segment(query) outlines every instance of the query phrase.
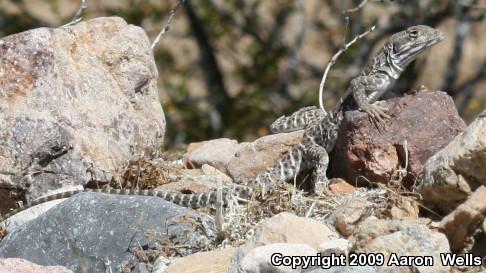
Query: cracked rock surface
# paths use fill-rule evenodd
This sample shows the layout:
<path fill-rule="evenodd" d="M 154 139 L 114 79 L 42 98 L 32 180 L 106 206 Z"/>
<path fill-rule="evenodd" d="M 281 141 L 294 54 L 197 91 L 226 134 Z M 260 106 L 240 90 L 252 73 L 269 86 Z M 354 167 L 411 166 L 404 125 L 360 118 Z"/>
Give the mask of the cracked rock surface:
<path fill-rule="evenodd" d="M 141 28 L 127 24 L 121 17 L 99 18 L 62 28 L 40 28 L 8 36 L 0 40 L 0 189 L 0 212 L 4 212 L 20 199 L 31 200 L 50 190 L 67 185 L 85 184 L 91 181 L 108 181 L 128 160 L 152 154 L 161 148 L 165 131 L 165 117 L 160 105 L 156 86 L 157 72 L 148 38 Z"/>
<path fill-rule="evenodd" d="M 407 175 L 403 178 L 403 183 L 410 186 L 422 177 L 423 167 L 428 158 L 447 145 L 454 137 L 463 132 L 466 127 L 465 123 L 458 114 L 454 102 L 450 96 L 443 92 L 437 91 L 424 91 L 414 95 L 410 95 L 399 98 L 395 98 L 380 102 L 392 117 L 383 124 L 376 124 L 369 119 L 367 114 L 361 111 L 352 111 L 346 112 L 343 122 L 340 128 L 337 142 L 330 159 L 330 169 L 331 177 L 340 177 L 353 184 L 357 182 L 369 184 L 367 181 L 387 183 L 396 177 L 400 170 L 406 166 Z"/>

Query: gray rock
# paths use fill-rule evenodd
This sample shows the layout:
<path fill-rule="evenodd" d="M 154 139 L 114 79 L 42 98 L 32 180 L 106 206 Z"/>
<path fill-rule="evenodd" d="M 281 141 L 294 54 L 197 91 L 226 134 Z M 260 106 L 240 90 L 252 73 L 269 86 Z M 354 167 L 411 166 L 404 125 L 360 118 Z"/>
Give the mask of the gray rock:
<path fill-rule="evenodd" d="M 221 138 L 219 139 L 209 140 L 200 142 L 192 143 L 188 146 L 187 151 L 183 156 L 184 161 L 186 166 L 191 167 L 200 167 L 204 165 L 204 164 L 208 164 L 214 167 L 223 172 L 225 172 L 228 164 L 235 156 L 238 151 L 245 145 L 243 144 L 239 144 L 238 141 L 226 138 Z"/>
<path fill-rule="evenodd" d="M 239 143 L 235 140 L 224 138 L 200 142 L 191 143 L 183 157 L 185 164 L 189 167 L 199 167 L 208 164 L 214 167 L 228 175 L 236 182 L 244 181 L 247 179 L 253 178 L 277 162 L 284 153 L 294 145 L 298 144 L 302 137 L 303 130 L 293 132 L 270 135 L 259 138 L 252 142 L 243 142 Z"/>
<path fill-rule="evenodd" d="M 163 256 L 159 256 L 154 262 L 153 264 L 152 273 L 163 273 L 167 270 L 168 266 L 171 262 L 169 258 Z"/>
<path fill-rule="evenodd" d="M 347 255 L 349 252 L 350 245 L 348 240 L 340 238 L 336 239 L 335 239 L 324 242 L 319 245 L 318 250 L 323 256 L 328 256 L 333 253 L 337 255 L 341 255 L 342 254 Z"/>
<path fill-rule="evenodd" d="M 382 220 L 374 218 L 368 218 L 359 226 L 359 230 L 355 235 L 351 241 L 352 245 L 352 251 L 358 253 L 382 253 L 387 260 L 394 252 L 398 257 L 405 256 L 431 256 L 434 262 L 434 266 L 418 266 L 419 272 L 426 273 L 440 273 L 449 272 L 450 267 L 441 265 L 440 258 L 440 253 L 450 253 L 449 243 L 445 235 L 439 232 L 430 230 L 423 222 L 430 221 L 425 219 L 409 220 Z M 404 272 L 396 270 L 396 266 L 384 266 L 379 268 L 378 272 Z M 409 272 L 407 267 L 400 267 L 405 269 Z"/>
<path fill-rule="evenodd" d="M 482 221 L 486 219 L 486 186 L 481 186 L 462 204 L 455 209 L 454 211 L 442 219 L 439 226 L 441 231 L 448 237 L 451 247 L 454 252 L 459 252 L 467 247 L 467 245 L 474 241 L 473 238 L 481 228 Z"/>
<path fill-rule="evenodd" d="M 238 273 L 261 273 L 265 272 L 272 273 L 298 273 L 302 271 L 302 267 L 298 267 L 294 269 L 290 266 L 280 265 L 276 266 L 271 263 L 271 256 L 277 253 L 286 256 L 315 256 L 318 252 L 309 246 L 304 244 L 299 244 L 280 243 L 276 244 L 271 244 L 258 247 L 252 250 L 243 258 L 238 266 Z"/>
<path fill-rule="evenodd" d="M 466 131 L 459 135 L 444 148 L 438 152 L 427 161 L 424 168 L 424 179 L 418 184 L 418 188 L 425 202 L 430 206 L 435 207 L 443 212 L 450 212 L 467 199 L 473 189 L 486 184 L 486 109 L 467 127 Z"/>
<path fill-rule="evenodd" d="M 243 262 L 254 249 L 266 245 L 280 245 L 284 246 L 301 245 L 306 245 L 313 249 L 318 248 L 322 243 L 339 238 L 339 235 L 325 224 L 321 223 L 316 220 L 297 216 L 288 212 L 283 212 L 260 223 L 255 229 L 255 234 L 251 239 L 247 240 L 245 244 L 237 249 L 232 259 L 229 272 L 236 272 Z"/>
<path fill-rule="evenodd" d="M 348 237 L 353 234 L 358 227 L 360 223 L 370 216 L 370 212 L 375 208 L 376 208 L 376 204 L 371 202 L 364 196 L 357 195 L 353 195 L 344 199 L 341 203 L 341 205 L 334 210 L 327 219 L 327 222 L 335 227 L 343 236 Z"/>
<path fill-rule="evenodd" d="M 180 258 L 171 263 L 163 273 L 198 272 L 209 272 L 220 273 L 227 272 L 228 266 L 235 251 L 235 248 L 227 247 L 223 249 L 214 250 L 206 252 L 200 252 Z"/>
<path fill-rule="evenodd" d="M 246 242 L 245 246 L 251 248 L 264 245 L 277 243 L 306 244 L 313 248 L 317 249 L 322 243 L 339 238 L 339 234 L 333 230 L 327 225 L 310 218 L 300 217 L 288 212 L 283 212 L 267 219 L 258 225 L 255 229 L 254 237 Z M 301 231 L 305 229 L 305 233 Z"/>
<path fill-rule="evenodd" d="M 40 28 L 8 36 L 0 40 L 0 189 L 0 207 L 3 212 L 24 197 L 29 201 L 48 191 L 66 185 L 86 184 L 91 181 L 108 181 L 127 161 L 143 156 L 149 156 L 161 149 L 165 132 L 165 117 L 159 102 L 156 84 L 158 75 L 149 40 L 141 28 L 128 24 L 119 17 L 99 18 L 62 28 Z M 17 194 L 15 201 L 11 196 Z"/>
<path fill-rule="evenodd" d="M 149 273 L 149 271 L 146 264 L 144 263 L 138 263 L 135 267 L 131 272 L 132 273 Z"/>
<path fill-rule="evenodd" d="M 376 271 L 373 267 L 365 266 L 335 266 L 337 267 L 332 267 L 328 269 L 321 269 L 323 268 L 314 269 L 310 271 L 304 271 L 307 273 L 376 273 Z"/>
<path fill-rule="evenodd" d="M 62 265 L 76 272 L 105 272 L 107 265 L 115 272 L 120 272 L 121 263 L 127 263 L 132 267 L 138 264 L 136 257 L 131 251 L 139 252 L 136 248 L 151 249 L 163 249 L 161 245 L 169 243 L 183 247 L 173 249 L 182 255 L 209 248 L 215 234 L 212 223 L 208 220 L 185 208 L 180 207 L 156 197 L 128 196 L 121 196 L 96 193 L 81 193 L 56 206 L 41 216 L 13 230 L 0 242 L 0 257 L 19 257 L 43 265 Z"/>

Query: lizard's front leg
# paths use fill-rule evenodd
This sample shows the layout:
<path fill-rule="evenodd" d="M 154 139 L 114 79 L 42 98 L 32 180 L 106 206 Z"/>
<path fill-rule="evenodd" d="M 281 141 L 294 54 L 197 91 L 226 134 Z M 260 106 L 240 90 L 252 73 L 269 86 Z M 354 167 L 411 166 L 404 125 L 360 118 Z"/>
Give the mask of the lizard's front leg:
<path fill-rule="evenodd" d="M 350 84 L 350 88 L 354 98 L 359 108 L 367 113 L 373 118 L 383 123 L 384 119 L 388 119 L 391 117 L 387 114 L 387 110 L 385 107 L 375 104 L 371 104 L 369 100 L 379 97 L 383 93 L 390 84 L 390 80 L 388 76 L 380 73 L 379 74 L 360 76 L 353 79 Z M 372 98 L 368 97 L 367 93 L 372 93 Z"/>

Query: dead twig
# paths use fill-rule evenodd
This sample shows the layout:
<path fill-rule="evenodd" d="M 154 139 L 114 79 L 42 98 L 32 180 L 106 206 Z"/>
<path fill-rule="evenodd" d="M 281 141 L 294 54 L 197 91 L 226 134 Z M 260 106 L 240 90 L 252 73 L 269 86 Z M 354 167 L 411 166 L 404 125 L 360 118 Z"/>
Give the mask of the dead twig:
<path fill-rule="evenodd" d="M 169 17 L 165 25 L 159 33 L 154 40 L 151 45 L 151 49 L 154 50 L 155 46 L 159 43 L 160 40 L 165 34 L 169 29 L 175 15 L 180 6 L 186 1 L 184 0 L 179 0 L 175 6 L 171 9 Z"/>
<path fill-rule="evenodd" d="M 344 11 L 343 12 L 344 15 L 349 13 L 353 13 L 361 9 L 367 4 L 369 0 L 363 0 L 359 5 L 354 8 L 351 8 Z"/>
<path fill-rule="evenodd" d="M 217 231 L 219 234 L 223 234 L 224 230 L 223 226 L 224 222 L 223 211 L 223 202 L 224 204 L 223 197 L 223 192 L 222 177 L 218 175 L 217 198 L 216 208 L 215 223 Z"/>
<path fill-rule="evenodd" d="M 359 5 L 353 8 L 348 9 L 342 12 L 344 16 L 345 15 L 351 13 L 357 12 L 358 11 L 364 7 L 369 1 L 370 0 L 363 0 Z M 371 1 L 378 2 L 383 2 L 386 0 L 373 0 Z M 390 0 L 392 1 L 394 0 Z"/>
<path fill-rule="evenodd" d="M 73 25 L 78 23 L 82 20 L 82 16 L 81 16 L 84 11 L 87 7 L 87 5 L 86 0 L 81 0 L 81 2 L 80 6 L 70 22 L 60 27 L 65 27 Z"/>
<path fill-rule="evenodd" d="M 323 99 L 323 92 L 326 79 L 330 69 L 336 62 L 339 57 L 352 45 L 374 30 L 375 29 L 375 25 L 374 24 L 371 28 L 364 32 L 354 37 L 350 42 L 346 43 L 347 30 L 348 28 L 349 22 L 349 18 L 345 17 L 346 22 L 345 25 L 345 32 L 343 36 L 344 38 L 343 40 L 343 44 L 340 50 L 335 54 L 333 56 L 329 62 L 326 68 L 321 81 L 319 89 L 319 105 L 322 110 L 325 111 Z"/>

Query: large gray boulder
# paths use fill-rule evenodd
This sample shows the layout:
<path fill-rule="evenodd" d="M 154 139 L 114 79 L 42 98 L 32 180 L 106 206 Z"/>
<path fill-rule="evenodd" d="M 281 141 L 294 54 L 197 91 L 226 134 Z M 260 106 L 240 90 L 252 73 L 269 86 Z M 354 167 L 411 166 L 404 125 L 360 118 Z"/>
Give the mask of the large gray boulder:
<path fill-rule="evenodd" d="M 135 268 L 139 262 L 138 258 L 142 258 L 148 256 L 142 252 L 155 253 L 165 253 L 169 255 L 185 255 L 214 247 L 211 243 L 215 238 L 214 225 L 207 217 L 203 217 L 192 211 L 156 197 L 138 196 L 121 196 L 98 193 L 81 193 L 54 207 L 41 216 L 11 231 L 0 243 L 0 258 L 22 258 L 41 265 L 62 265 L 75 272 L 121 272 L 122 265 L 126 268 Z"/>
<path fill-rule="evenodd" d="M 149 41 L 142 28 L 127 24 L 122 18 L 111 17 L 95 19 L 72 26 L 59 28 L 40 28 L 9 36 L 0 40 L 0 190 L 0 211 L 4 212 L 18 200 L 23 199 L 31 200 L 50 190 L 69 184 L 85 184 L 91 181 L 108 181 L 129 160 L 154 153 L 161 149 L 165 130 L 165 118 L 159 101 L 156 83 L 158 75 Z"/>

